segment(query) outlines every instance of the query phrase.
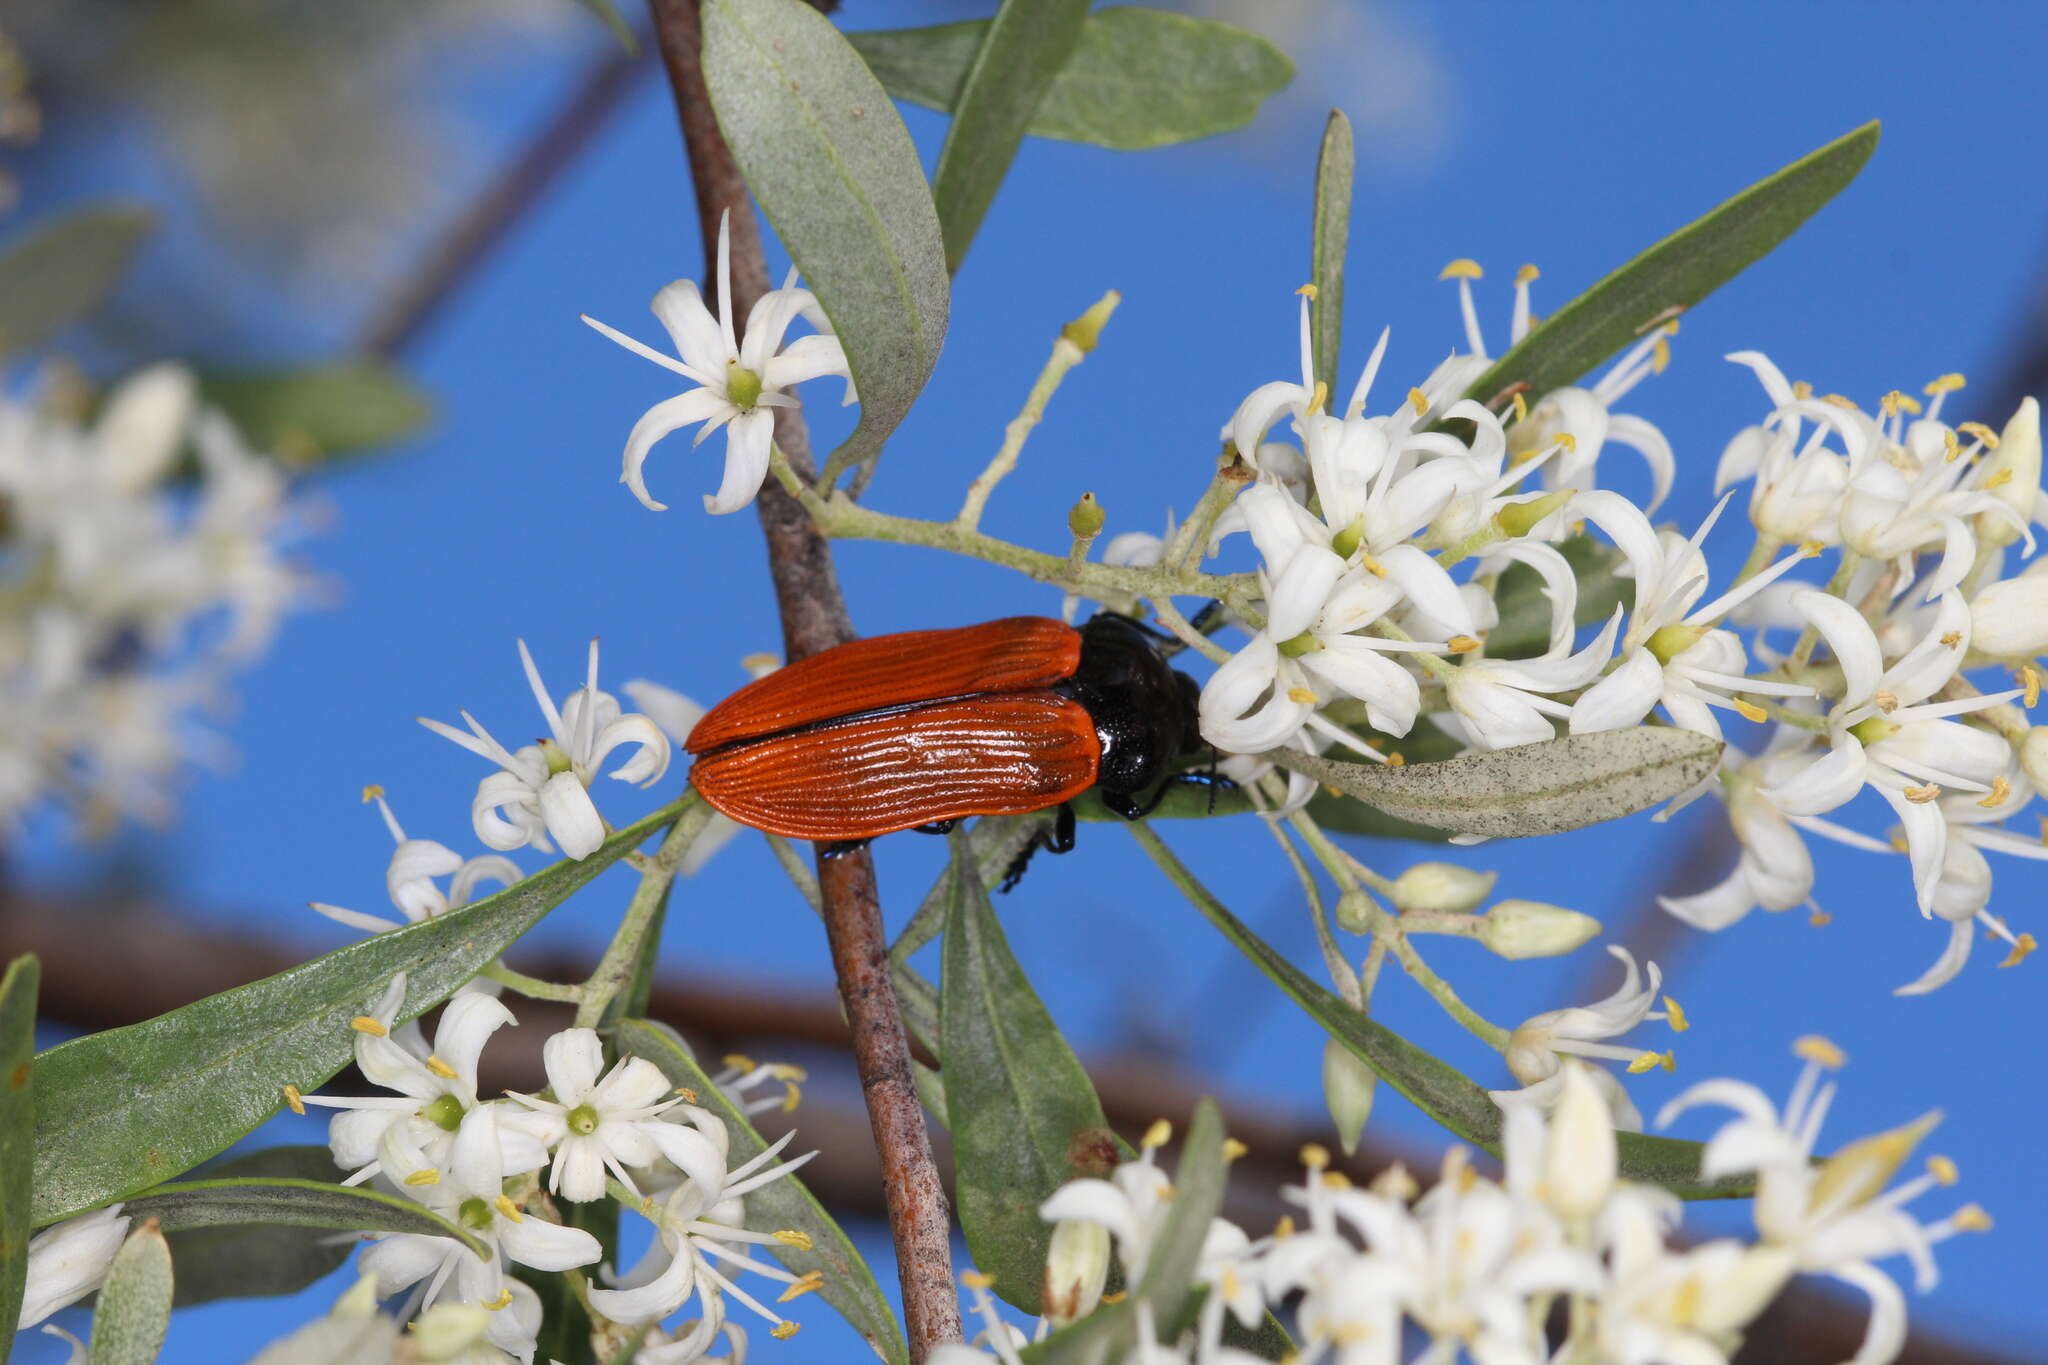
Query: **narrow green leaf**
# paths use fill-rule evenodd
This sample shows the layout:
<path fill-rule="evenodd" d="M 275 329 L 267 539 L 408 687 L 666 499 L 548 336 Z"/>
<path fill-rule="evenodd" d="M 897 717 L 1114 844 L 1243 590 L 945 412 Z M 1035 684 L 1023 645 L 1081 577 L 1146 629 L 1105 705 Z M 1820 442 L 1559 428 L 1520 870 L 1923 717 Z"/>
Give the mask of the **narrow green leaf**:
<path fill-rule="evenodd" d="M 1499 621 L 1485 636 L 1488 657 L 1507 659 L 1530 658 L 1542 653 L 1548 646 L 1552 606 L 1537 572 L 1526 564 L 1514 562 L 1501 574 L 1495 597 Z M 1580 627 L 1609 619 L 1617 605 L 1633 605 L 1634 580 L 1618 575 L 1628 562 L 1616 547 L 1585 534 L 1573 535 L 1557 545 L 1573 571 L 1578 590 L 1575 620 Z"/>
<path fill-rule="evenodd" d="M 34 1030 L 39 979 L 39 960 L 31 954 L 11 960 L 0 980 L 0 1365 L 4 1365 L 10 1350 L 12 1326 L 20 1316 L 32 1223 L 30 1217 L 34 1105 L 33 1081 Z"/>
<path fill-rule="evenodd" d="M 1190 141 L 1239 128 L 1252 121 L 1262 101 L 1290 83 L 1295 69 L 1283 53 L 1262 38 L 1230 25 L 1142 7 L 1109 7 L 1091 14 L 1071 55 L 1047 89 L 1026 129 L 1030 135 L 1124 150 L 1140 150 Z M 990 21 L 976 20 L 921 28 L 860 32 L 847 35 L 892 96 L 943 112 L 952 112 Z"/>
<path fill-rule="evenodd" d="M 151 1365 L 156 1360 L 168 1328 L 173 1296 L 173 1271 L 170 1249 L 160 1228 L 152 1221 L 138 1221 L 113 1258 L 105 1282 L 98 1294 L 87 1357 L 88 1365 Z"/>
<path fill-rule="evenodd" d="M 958 1214 L 971 1255 L 1004 1300 L 1028 1312 L 1040 1312 L 1046 1252 L 1052 1228 L 1039 1217 L 1038 1208 L 1058 1187 L 1075 1177 L 1106 1174 L 1118 1154 L 1091 1081 L 1015 961 L 971 861 L 956 856 L 956 872 L 945 934 L 941 988 L 940 1038 L 949 1128 L 953 1135 Z"/>
<path fill-rule="evenodd" d="M 275 455 L 289 467 L 308 468 L 342 457 L 393 445 L 421 431 L 432 417 L 432 402 L 398 367 L 374 360 L 350 360 L 306 368 L 201 372 L 200 386 L 203 399 L 226 412 L 253 448 Z"/>
<path fill-rule="evenodd" d="M 933 177 L 932 192 L 943 232 L 948 272 L 957 272 L 1047 89 L 1073 53 L 1087 17 L 1089 0 L 1004 0 L 985 32 L 954 101 L 953 116 Z"/>
<path fill-rule="evenodd" d="M 612 0 L 577 0 L 580 4 L 603 24 L 627 54 L 637 54 L 639 49 L 638 37 L 620 14 Z"/>
<path fill-rule="evenodd" d="M 133 255 L 154 224 L 152 214 L 136 207 L 103 206 L 75 211 L 44 223 L 0 253 L 0 360 L 42 342 L 63 327 L 91 312 L 117 284 Z"/>
<path fill-rule="evenodd" d="M 1325 384 L 1332 412 L 1343 411 L 1337 395 L 1337 372 L 1340 355 L 1345 271 L 1355 168 L 1354 140 L 1350 122 L 1341 110 L 1333 109 L 1328 116 L 1319 154 L 1314 191 L 1311 274 L 1316 293 L 1311 312 L 1312 349 L 1316 363 L 1316 379 Z"/>
<path fill-rule="evenodd" d="M 1575 382 L 1603 360 L 1702 299 L 1773 249 L 1853 180 L 1877 146 L 1880 125 L 1873 120 L 1752 186 L 1640 254 L 1544 320 L 1469 387 L 1467 394 L 1485 403 L 1519 385 L 1532 399 Z"/>
<path fill-rule="evenodd" d="M 1188 900 L 1271 981 L 1385 1081 L 1456 1136 L 1498 1155 L 1502 1115 L 1486 1091 L 1454 1068 L 1354 1008 L 1304 974 L 1233 915 L 1179 861 L 1151 830 L 1133 825 L 1132 832 Z M 1700 1176 L 1700 1143 L 1622 1132 L 1618 1138 L 1620 1175 L 1625 1179 L 1662 1185 L 1682 1199 L 1742 1197 L 1752 1192 L 1753 1183 L 1736 1177 L 1707 1181 Z"/>
<path fill-rule="evenodd" d="M 167 1233 L 176 1269 L 175 1308 L 227 1298 L 270 1297 L 298 1292 L 337 1269 L 355 1248 L 353 1242 L 337 1241 L 329 1229 L 274 1224 L 245 1224 L 193 1228 Z M 325 1145 L 295 1145 L 260 1149 L 208 1164 L 194 1175 L 213 1181 L 237 1178 L 331 1180 L 337 1173 L 331 1152 Z"/>
<path fill-rule="evenodd" d="M 1272 750 L 1264 756 L 1282 767 L 1301 772 L 1399 818 L 1457 833 L 1506 838 L 1563 832 L 1632 814 L 1685 792 L 1714 772 L 1723 743 L 1692 731 L 1655 727 L 1633 729 L 1582 734 L 1435 762 L 1399 766 L 1338 761 L 1290 750 Z"/>
<path fill-rule="evenodd" d="M 862 409 L 858 428 L 832 457 L 832 468 L 844 468 L 874 454 L 908 411 L 932 371 L 944 339 L 949 309 L 949 283 L 939 222 L 914 146 L 888 96 L 834 25 L 801 0 L 704 0 L 703 66 L 718 121 L 750 188 L 833 324 L 857 384 Z"/>
<path fill-rule="evenodd" d="M 155 1218 L 166 1232 L 231 1225 L 262 1224 L 325 1229 L 330 1231 L 408 1233 L 457 1239 L 480 1258 L 489 1259 L 491 1250 L 471 1233 L 410 1200 L 361 1187 L 344 1187 L 333 1181 L 303 1178 L 238 1176 L 225 1178 L 167 1183 L 143 1192 L 124 1203 L 123 1214 L 136 1218 Z"/>
<path fill-rule="evenodd" d="M 151 1020 L 63 1043 L 37 1058 L 36 1166 L 32 1216 L 39 1225 L 181 1174 L 255 1128 L 281 1106 L 286 1083 L 310 1091 L 347 1064 L 352 1054 L 351 1018 L 363 1012 L 396 972 L 408 972 L 408 991 L 398 1017 L 408 1020 L 447 997 L 566 897 L 676 818 L 688 796 L 616 833 L 584 861 L 562 861 L 478 903 L 350 945 L 276 976 L 214 996 Z"/>
<path fill-rule="evenodd" d="M 778 1245 L 770 1249 L 788 1270 L 799 1275 L 818 1270 L 825 1280 L 819 1294 L 859 1331 L 878 1355 L 892 1365 L 907 1365 L 908 1350 L 894 1315 L 874 1276 L 845 1233 L 796 1176 L 776 1180 L 746 1196 L 749 1219 L 754 1227 L 807 1233 L 813 1245 L 806 1249 Z M 724 1120 L 731 1140 L 730 1157 L 737 1164 L 765 1151 L 767 1144 L 745 1116 L 731 1104 L 699 1066 L 685 1042 L 669 1026 L 653 1021 L 629 1018 L 617 1028 L 617 1042 L 621 1054 L 643 1057 L 658 1066 L 672 1083 L 696 1092 L 699 1104 Z"/>

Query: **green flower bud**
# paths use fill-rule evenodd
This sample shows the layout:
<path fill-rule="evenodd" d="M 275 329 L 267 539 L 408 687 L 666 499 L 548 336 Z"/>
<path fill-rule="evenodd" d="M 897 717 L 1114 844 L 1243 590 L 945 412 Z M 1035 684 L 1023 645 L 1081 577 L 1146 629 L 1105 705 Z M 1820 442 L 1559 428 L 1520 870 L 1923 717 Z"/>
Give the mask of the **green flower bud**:
<path fill-rule="evenodd" d="M 1480 939 L 1489 950 L 1504 958 L 1515 959 L 1553 956 L 1571 952 L 1600 933 L 1602 926 L 1594 917 L 1553 905 L 1511 898 L 1495 904 L 1480 920 Z"/>
<path fill-rule="evenodd" d="M 1490 893 L 1499 873 L 1476 871 L 1459 865 L 1443 862 L 1424 862 L 1409 868 L 1396 879 L 1391 897 L 1401 910 L 1461 914 L 1475 910 Z"/>
<path fill-rule="evenodd" d="M 1098 342 L 1101 331 L 1120 302 L 1120 293 L 1112 289 L 1086 311 L 1081 317 L 1067 324 L 1062 330 L 1061 336 L 1084 353 L 1092 352 Z"/>
<path fill-rule="evenodd" d="M 1111 1240 L 1108 1230 L 1100 1224 L 1073 1219 L 1056 1222 L 1049 1245 L 1043 1284 L 1043 1308 L 1045 1317 L 1057 1328 L 1092 1313 L 1101 1300 L 1110 1258 Z"/>
<path fill-rule="evenodd" d="M 1369 894 L 1361 890 L 1353 890 L 1342 895 L 1335 907 L 1335 918 L 1338 926 L 1351 934 L 1364 934 L 1371 931 L 1376 906 Z"/>
<path fill-rule="evenodd" d="M 1354 1155 L 1373 1105 L 1378 1078 L 1371 1068 L 1335 1038 L 1326 1039 L 1322 1070 L 1325 1100 L 1346 1156 Z"/>
<path fill-rule="evenodd" d="M 1068 517 L 1068 529 L 1077 538 L 1092 538 L 1099 534 L 1105 524 L 1106 513 L 1091 491 L 1083 494 L 1070 511 Z"/>

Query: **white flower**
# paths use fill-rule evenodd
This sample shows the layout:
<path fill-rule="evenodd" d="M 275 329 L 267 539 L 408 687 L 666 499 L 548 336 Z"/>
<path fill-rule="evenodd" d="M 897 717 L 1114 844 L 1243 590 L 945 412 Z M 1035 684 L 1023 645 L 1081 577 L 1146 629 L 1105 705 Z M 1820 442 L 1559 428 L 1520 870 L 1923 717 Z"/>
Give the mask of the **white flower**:
<path fill-rule="evenodd" d="M 1133 1284 L 1142 1277 L 1154 1243 L 1171 1209 L 1172 1185 L 1166 1173 L 1155 1162 L 1157 1152 L 1171 1137 L 1171 1127 L 1163 1121 L 1155 1123 L 1143 1138 L 1139 1158 L 1119 1164 L 1107 1179 L 1085 1178 L 1066 1182 L 1039 1206 L 1040 1217 L 1050 1223 L 1087 1223 L 1106 1229 L 1115 1240 L 1120 1264 Z"/>
<path fill-rule="evenodd" d="M 1646 983 L 1628 949 L 1609 944 L 1608 949 L 1624 966 L 1624 980 L 1613 994 L 1589 1005 L 1545 1012 L 1528 1019 L 1511 1033 L 1505 1055 L 1508 1068 L 1524 1088 L 1488 1092 L 1505 1111 L 1526 1105 L 1548 1110 L 1558 1102 L 1565 1083 L 1561 1070 L 1562 1054 L 1625 1061 L 1634 1073 L 1662 1064 L 1668 1069 L 1675 1064 L 1670 1052 L 1661 1053 L 1601 1041 L 1622 1035 L 1645 1021 L 1669 1020 L 1676 1031 L 1684 1026 L 1682 1012 L 1652 1010 L 1661 986 L 1661 972 L 1654 962 L 1648 963 Z M 1641 1129 L 1641 1117 L 1613 1076 L 1600 1068 L 1589 1073 L 1614 1109 L 1616 1126 L 1633 1131 Z"/>
<path fill-rule="evenodd" d="M 685 1169 L 703 1138 L 692 1130 L 656 1117 L 679 1102 L 661 1069 L 643 1058 L 623 1058 L 602 1077 L 603 1045 L 594 1029 L 574 1027 L 552 1035 L 543 1046 L 544 1064 L 553 1100 L 511 1092 L 510 1098 L 529 1112 L 508 1115 L 503 1122 L 533 1136 L 555 1153 L 548 1189 L 579 1203 L 603 1197 L 607 1171 L 637 1197 L 640 1192 L 625 1167 L 648 1166 L 663 1157 Z"/>
<path fill-rule="evenodd" d="M 778 1165 L 778 1156 L 794 1135 L 789 1133 L 754 1157 L 728 1171 L 726 1151 L 727 1135 L 723 1123 L 709 1112 L 687 1104 L 670 1113 L 687 1117 L 661 1151 L 683 1174 L 678 1185 L 637 1209 L 655 1223 L 658 1234 L 640 1264 L 617 1281 L 617 1288 L 590 1290 L 591 1307 L 611 1320 L 630 1326 L 665 1319 L 696 1294 L 706 1305 L 706 1320 L 721 1310 L 709 1306 L 720 1294 L 728 1294 L 776 1326 L 773 1335 L 786 1338 L 797 1327 L 735 1285 L 719 1267 L 752 1271 L 789 1286 L 785 1299 L 818 1287 L 818 1276 L 795 1276 L 779 1267 L 751 1259 L 742 1248 L 748 1245 L 804 1245 L 803 1235 L 792 1231 L 758 1232 L 745 1228 L 744 1195 L 788 1175 L 811 1159 L 815 1152 Z"/>
<path fill-rule="evenodd" d="M 1635 585 L 1635 598 L 1616 669 L 1589 688 L 1571 707 L 1570 730 L 1575 733 L 1626 728 L 1639 724 L 1660 702 L 1679 727 L 1721 738 L 1720 726 L 1710 707 L 1732 708 L 1754 722 L 1765 717 L 1760 708 L 1727 694 L 1746 692 L 1775 696 L 1813 696 L 1816 689 L 1805 685 L 1747 677 L 1744 647 L 1732 632 L 1712 629 L 1717 621 L 1807 557 L 1803 550 L 1789 555 L 1703 606 L 1693 607 L 1707 589 L 1707 569 L 1700 547 L 1728 502 L 1725 496 L 1691 539 L 1656 532 L 1642 512 L 1616 494 L 1594 491 L 1575 497 L 1569 507 L 1601 527 L 1628 559 Z"/>
<path fill-rule="evenodd" d="M 1920 978 L 1895 989 L 1895 995 L 1915 995 L 1930 992 L 1954 978 L 1967 962 L 1980 925 L 1987 935 L 2003 939 L 2012 949 L 2002 965 L 2014 965 L 2034 950 L 2033 935 L 2016 935 L 2004 920 L 1988 911 L 1992 888 L 1992 868 L 1984 852 L 1993 851 L 2032 860 L 2048 860 L 2048 848 L 2035 838 L 1991 826 L 2015 814 L 2032 800 L 2032 788 L 2017 772 L 1994 780 L 1993 792 L 1982 798 L 1966 793 L 1943 797 L 1939 803 L 1948 834 L 1940 873 L 1931 897 L 1932 914 L 1948 924 L 1948 939 L 1941 955 Z"/>
<path fill-rule="evenodd" d="M 365 800 L 374 800 L 397 847 L 387 867 L 386 879 L 389 898 L 405 918 L 401 921 L 316 902 L 309 906 L 324 916 L 372 934 L 423 921 L 470 903 L 482 882 L 494 881 L 508 887 L 524 877 L 517 864 L 499 854 L 481 855 L 466 860 L 443 844 L 430 840 L 408 838 L 394 816 L 380 787 L 365 788 Z M 445 893 L 434 880 L 444 875 L 452 878 Z"/>
<path fill-rule="evenodd" d="M 1572 707 L 1548 695 L 1585 686 L 1597 678 L 1611 655 L 1623 617 L 1620 607 L 1587 646 L 1571 654 L 1559 649 L 1554 635 L 1552 648 L 1534 659 L 1501 661 L 1468 654 L 1459 666 L 1442 674 L 1448 701 L 1470 742 L 1482 748 L 1497 749 L 1551 740 L 1556 733 L 1551 717 L 1569 717 Z M 1554 619 L 1570 620 L 1573 603 L 1560 601 L 1553 592 Z"/>
<path fill-rule="evenodd" d="M 455 1154 L 444 1179 L 411 1191 L 476 1236 L 490 1252 L 482 1259 L 455 1239 L 416 1234 L 387 1235 L 361 1255 L 362 1272 L 376 1277 L 380 1297 L 388 1297 L 424 1280 L 427 1284 L 423 1307 L 446 1301 L 481 1304 L 495 1311 L 485 1336 L 491 1344 L 529 1360 L 540 1323 L 540 1306 L 532 1291 L 504 1273 L 507 1260 L 545 1271 L 562 1271 L 595 1263 L 604 1253 L 596 1238 L 586 1231 L 550 1223 L 521 1209 L 503 1190 L 504 1169 L 496 1106 L 484 1104 L 465 1116 L 455 1137 Z"/>
<path fill-rule="evenodd" d="M 15 1330 L 24 1330 L 97 1290 L 103 1282 L 114 1256 L 127 1234 L 131 1219 L 121 1215 L 122 1205 L 118 1203 L 59 1222 L 35 1234 L 29 1241 L 22 1306 Z"/>
<path fill-rule="evenodd" d="M 1927 1174 L 1888 1191 L 1885 1187 L 1940 1116 L 1931 1114 L 1907 1126 L 1852 1143 L 1818 1166 L 1811 1158 L 1836 1085 L 1821 1081 L 1822 1070 L 1839 1068 L 1846 1059 L 1825 1038 L 1802 1038 L 1794 1050 L 1807 1061 L 1782 1113 L 1754 1086 L 1729 1080 L 1712 1080 L 1693 1086 L 1666 1105 L 1658 1117 L 1660 1128 L 1691 1106 L 1722 1105 L 1737 1113 L 1705 1146 L 1701 1174 L 1708 1179 L 1755 1172 L 1758 1190 L 1753 1207 L 1757 1228 L 1767 1244 L 1788 1251 L 1797 1270 L 1828 1274 L 1865 1292 L 1872 1300 L 1872 1316 L 1864 1342 L 1851 1365 L 1876 1365 L 1893 1360 L 1904 1340 L 1905 1308 L 1896 1284 L 1870 1262 L 1904 1253 L 1914 1266 L 1917 1288 L 1930 1289 L 1937 1278 L 1931 1247 L 1954 1232 L 1987 1228 L 1990 1220 L 1973 1205 L 1938 1223 L 1923 1225 L 1903 1207 L 1931 1187 L 1955 1183 L 1955 1167 L 1944 1157 L 1929 1158 Z"/>
<path fill-rule="evenodd" d="M 634 680 L 623 684 L 622 689 L 640 711 L 657 725 L 675 745 L 686 745 L 690 733 L 706 712 L 705 708 L 686 695 L 651 681 Z M 692 876 L 746 828 L 721 812 L 713 812 L 678 866 L 679 876 Z"/>
<path fill-rule="evenodd" d="M 1815 590 L 1795 593 L 1794 604 L 1827 641 L 1844 675 L 1843 694 L 1828 713 L 1830 752 L 1766 789 L 1763 794 L 1788 815 L 1818 815 L 1842 806 L 1869 785 L 1892 806 L 1905 829 L 1918 902 L 1929 913 L 1947 842 L 1947 823 L 1935 802 L 1945 786 L 1983 793 L 2011 761 L 2010 747 L 1998 735 L 1948 719 L 2011 700 L 2020 690 L 1942 702 L 1924 701 L 1955 677 L 1969 648 L 1970 614 L 1959 593 L 1944 593 L 1926 635 L 1893 664 L 1886 668 L 1877 637 L 1861 613 L 1847 602 Z"/>
<path fill-rule="evenodd" d="M 806 380 L 833 374 L 847 379 L 845 402 L 854 402 L 854 388 L 844 351 L 811 292 L 795 287 L 796 271 L 792 268 L 781 288 L 764 294 L 749 312 L 742 339 L 736 338 L 731 300 L 729 217 L 721 217 L 718 247 L 718 314 L 711 313 L 694 281 L 676 280 L 656 294 L 651 308 L 669 333 L 680 360 L 665 355 L 585 315 L 582 320 L 618 344 L 687 378 L 700 387 L 655 405 L 635 425 L 626 444 L 621 479 L 648 509 L 665 510 L 646 490 L 641 467 L 654 444 L 679 427 L 702 422 L 695 444 L 723 426 L 728 428 L 727 461 L 719 493 L 704 499 L 707 512 L 729 513 L 749 504 L 757 494 L 769 468 L 774 408 L 799 406 L 788 390 Z M 819 331 L 783 345 L 786 329 L 801 315 Z"/>
<path fill-rule="evenodd" d="M 611 751 L 630 744 L 638 751 L 612 774 L 613 779 L 651 785 L 666 772 L 671 752 L 668 737 L 644 714 L 623 714 L 615 698 L 597 688 L 598 642 L 590 641 L 586 685 L 566 697 L 559 710 L 547 692 L 523 640 L 517 644 L 529 686 L 549 724 L 550 734 L 537 743 L 509 752 L 465 710 L 460 713 L 470 733 L 421 716 L 421 725 L 502 768 L 480 783 L 471 809 L 476 834 L 487 846 L 504 852 L 529 845 L 551 852 L 551 837 L 572 860 L 587 857 L 602 844 L 607 829 L 587 790 Z"/>

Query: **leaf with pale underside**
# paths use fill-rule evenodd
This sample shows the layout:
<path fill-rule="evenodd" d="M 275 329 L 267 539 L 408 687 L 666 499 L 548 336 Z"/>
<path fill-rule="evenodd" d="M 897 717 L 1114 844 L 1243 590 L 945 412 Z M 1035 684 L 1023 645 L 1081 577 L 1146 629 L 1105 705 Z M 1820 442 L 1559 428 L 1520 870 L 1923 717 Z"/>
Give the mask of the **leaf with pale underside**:
<path fill-rule="evenodd" d="M 1333 109 L 1328 116 L 1320 148 L 1315 180 L 1312 225 L 1311 277 L 1316 293 L 1311 309 L 1311 333 L 1316 379 L 1325 385 L 1333 410 L 1337 408 L 1337 369 L 1340 357 L 1346 259 L 1355 170 L 1354 138 L 1350 122 L 1342 111 Z"/>
<path fill-rule="evenodd" d="M 0 360 L 40 343 L 67 325 L 90 313 L 115 287 L 153 225 L 153 215 L 139 208 L 107 206 L 79 210 L 45 222 L 0 252 Z"/>
<path fill-rule="evenodd" d="M 154 1365 L 168 1329 L 173 1297 L 173 1268 L 170 1251 L 162 1231 L 153 1221 L 139 1220 L 114 1256 L 96 1300 L 86 1365 Z"/>
<path fill-rule="evenodd" d="M 1269 751 L 1264 757 L 1285 768 L 1305 774 L 1400 819 L 1461 835 L 1506 838 L 1558 833 L 1633 814 L 1689 790 L 1714 772 L 1723 743 L 1691 731 L 1654 727 L 1640 728 L 1583 734 L 1435 762 L 1399 765 L 1342 762 L 1286 749 Z"/>

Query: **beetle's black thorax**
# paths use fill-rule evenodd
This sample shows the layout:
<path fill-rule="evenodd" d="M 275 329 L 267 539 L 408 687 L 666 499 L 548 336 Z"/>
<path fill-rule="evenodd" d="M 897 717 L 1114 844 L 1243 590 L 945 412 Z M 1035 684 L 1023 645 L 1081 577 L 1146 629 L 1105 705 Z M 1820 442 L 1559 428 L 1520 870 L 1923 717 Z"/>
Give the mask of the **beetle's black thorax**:
<path fill-rule="evenodd" d="M 1194 711 L 1198 690 L 1192 680 L 1170 666 L 1147 631 L 1129 618 L 1102 612 L 1081 627 L 1083 642 L 1079 665 L 1073 676 L 1055 685 L 1053 690 L 1080 703 L 1092 717 L 1101 747 L 1097 785 L 1107 793 L 1132 794 L 1146 790 L 1167 776 L 1175 758 L 1200 744 Z"/>

